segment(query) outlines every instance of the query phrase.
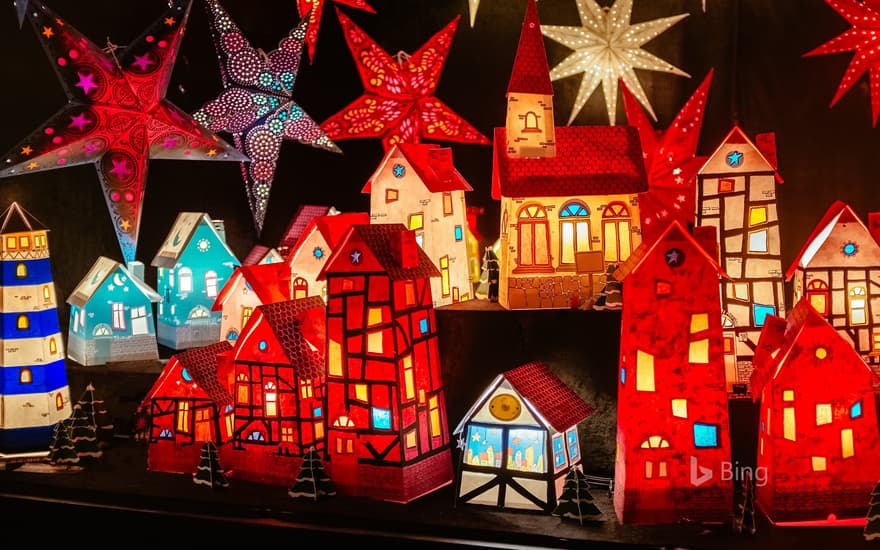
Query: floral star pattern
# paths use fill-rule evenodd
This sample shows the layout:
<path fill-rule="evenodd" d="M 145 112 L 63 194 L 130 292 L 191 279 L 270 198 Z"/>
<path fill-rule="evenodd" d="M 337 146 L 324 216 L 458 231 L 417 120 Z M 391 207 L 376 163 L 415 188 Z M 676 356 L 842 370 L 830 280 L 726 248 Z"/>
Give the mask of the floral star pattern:
<path fill-rule="evenodd" d="M 297 5 L 298 13 L 301 18 L 309 14 L 306 36 L 306 43 L 310 62 L 314 61 L 315 52 L 324 5 L 331 0 L 297 0 Z M 333 0 L 338 4 L 343 5 L 371 13 L 376 13 L 374 9 L 364 0 Z"/>
<path fill-rule="evenodd" d="M 0 178 L 84 164 L 95 164 L 124 260 L 128 262 L 135 259 L 147 174 L 148 159 L 209 160 L 241 161 L 247 158 L 164 98 L 191 7 L 191 0 L 174 0 L 157 20 L 125 48 L 117 48 L 108 54 L 41 3 L 32 3 L 26 14 L 38 36 L 69 98 L 68 104 L 2 158 Z M 221 152 L 212 157 L 207 154 L 211 149 Z"/>
<path fill-rule="evenodd" d="M 653 120 L 657 119 L 634 69 L 662 72 L 688 77 L 687 73 L 640 48 L 689 14 L 682 14 L 639 23 L 634 25 L 630 24 L 633 0 L 618 0 L 609 8 L 600 7 L 595 0 L 576 0 L 582 26 L 541 25 L 544 36 L 569 48 L 574 51 L 550 71 L 551 80 L 555 81 L 579 74 L 583 74 L 568 124 L 573 122 L 600 84 L 605 98 L 607 114 L 611 125 L 615 125 L 618 93 L 618 82 L 622 81 L 648 112 Z"/>
<path fill-rule="evenodd" d="M 242 174 L 257 235 L 261 233 L 268 207 L 270 193 L 283 140 L 290 140 L 337 153 L 341 152 L 320 127 L 291 97 L 298 72 L 309 21 L 306 17 L 280 41 L 278 48 L 267 54 L 253 48 L 222 6 L 215 0 L 206 0 L 213 38 L 220 62 L 220 69 L 224 90 L 217 98 L 209 102 L 192 115 L 196 120 L 212 131 L 231 133 L 236 147 L 250 159 L 250 163 L 242 163 Z"/>
<path fill-rule="evenodd" d="M 423 139 L 482 144 L 490 144 L 489 140 L 471 125 L 434 96 L 435 91 L 460 17 L 457 17 L 412 55 L 399 55 L 395 60 L 361 29 L 337 9 L 337 13 L 347 42 L 359 70 L 365 93 L 320 125 L 331 139 L 380 138 L 387 153 L 396 143 L 418 143 Z"/>

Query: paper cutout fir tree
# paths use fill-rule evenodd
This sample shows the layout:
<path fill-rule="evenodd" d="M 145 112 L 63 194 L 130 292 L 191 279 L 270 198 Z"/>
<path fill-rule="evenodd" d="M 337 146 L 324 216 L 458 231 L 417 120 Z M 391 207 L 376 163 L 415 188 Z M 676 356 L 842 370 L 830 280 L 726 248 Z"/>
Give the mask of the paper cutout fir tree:
<path fill-rule="evenodd" d="M 871 494 L 870 506 L 866 516 L 866 523 L 864 529 L 864 537 L 866 541 L 880 540 L 880 481 L 875 486 Z"/>
<path fill-rule="evenodd" d="M 734 526 L 736 531 L 741 534 L 755 535 L 756 531 L 756 526 L 754 496 L 755 484 L 750 471 L 746 470 L 743 475 L 741 486 L 741 502 L 738 503 L 735 512 L 735 517 Z"/>
<path fill-rule="evenodd" d="M 586 477 L 579 465 L 572 467 L 566 475 L 562 492 L 558 500 L 558 504 L 551 514 L 566 519 L 578 520 L 582 525 L 585 520 L 594 521 L 603 520 L 604 516 L 595 503 Z"/>
<path fill-rule="evenodd" d="M 113 432 L 114 426 L 106 409 L 103 408 L 104 400 L 95 399 L 95 388 L 90 382 L 77 403 L 83 411 L 92 426 L 94 427 L 100 448 L 108 445 L 110 440 L 113 436 Z"/>
<path fill-rule="evenodd" d="M 74 444 L 71 438 L 71 424 L 70 419 L 65 419 L 56 423 L 53 432 L 48 459 L 53 464 L 77 464 L 79 460 Z"/>
<path fill-rule="evenodd" d="M 616 280 L 614 276 L 614 272 L 619 266 L 612 264 L 607 267 L 604 277 L 606 282 L 599 294 L 598 298 L 592 306 L 592 309 L 599 310 L 622 310 L 622 283 Z"/>
<path fill-rule="evenodd" d="M 292 497 L 297 498 L 310 498 L 317 500 L 322 497 L 336 495 L 336 491 L 335 486 L 325 472 L 324 468 L 318 453 L 315 447 L 311 446 L 306 454 L 303 458 L 301 469 L 292 487 L 288 490 L 288 494 Z"/>
<path fill-rule="evenodd" d="M 96 425 L 93 424 L 89 413 L 85 411 L 79 403 L 73 406 L 73 413 L 71 419 L 71 437 L 77 456 L 82 460 L 88 461 L 97 459 L 101 457 L 103 453 L 99 445 L 97 436 Z"/>
<path fill-rule="evenodd" d="M 102 49 L 44 5 L 32 3 L 26 13 L 67 94 L 69 103 L 2 158 L 0 178 L 87 164 L 95 165 L 125 263 L 135 260 L 147 175 L 148 159 L 244 161 L 247 157 L 203 127 L 164 97 L 169 83 L 190 10 L 192 0 L 173 0 L 161 16 L 127 47 Z"/>
<path fill-rule="evenodd" d="M 228 480 L 219 463 L 217 446 L 212 441 L 206 441 L 202 446 L 200 456 L 200 461 L 195 472 L 192 476 L 195 484 L 205 485 L 212 488 L 224 488 L 229 486 Z"/>

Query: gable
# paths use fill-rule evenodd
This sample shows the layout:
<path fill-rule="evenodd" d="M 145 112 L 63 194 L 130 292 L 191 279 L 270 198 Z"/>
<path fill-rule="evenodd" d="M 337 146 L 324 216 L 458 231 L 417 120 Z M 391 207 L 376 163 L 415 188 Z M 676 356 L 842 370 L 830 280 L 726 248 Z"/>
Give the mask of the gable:
<path fill-rule="evenodd" d="M 203 218 L 197 225 L 190 235 L 190 240 L 179 255 L 177 264 L 192 267 L 199 267 L 203 266 L 209 269 L 215 269 L 223 265 L 230 267 L 240 265 L 234 254 L 216 231 L 211 223 Z"/>
<path fill-rule="evenodd" d="M 239 295 L 245 283 L 244 277 L 241 273 L 240 269 L 236 269 L 221 289 L 211 309 L 213 311 L 222 311 L 223 306 L 234 296 Z"/>
<path fill-rule="evenodd" d="M 503 376 L 499 375 L 487 388 L 474 403 L 455 429 L 453 433 L 457 434 L 463 431 L 466 425 L 473 422 L 491 424 L 512 424 L 547 429 L 546 425 L 533 412 L 530 405 L 523 397 Z M 507 421 L 497 418 L 491 411 L 492 399 L 501 394 L 511 394 L 522 404 L 519 415 Z"/>
<path fill-rule="evenodd" d="M 341 245 L 334 251 L 324 267 L 318 279 L 321 279 L 330 273 L 376 273 L 385 271 L 382 265 L 363 240 L 357 237 L 355 232 L 351 232 L 349 238 L 344 240 Z"/>
<path fill-rule="evenodd" d="M 738 127 L 734 127 L 720 145 L 709 157 L 698 173 L 704 175 L 718 174 L 775 173 L 774 167 L 752 142 Z M 734 160 L 738 160 L 739 164 L 732 164 Z"/>
<path fill-rule="evenodd" d="M 405 157 L 400 148 L 395 146 L 388 153 L 362 189 L 362 193 L 379 193 L 384 195 L 386 188 L 399 189 L 404 193 L 428 194 L 427 188 L 418 173 L 409 160 Z M 401 176 L 394 175 L 403 171 Z M 384 196 L 380 197 L 384 201 Z"/>
<path fill-rule="evenodd" d="M 210 399 L 206 392 L 197 384 L 187 383 L 183 376 L 184 367 L 175 355 L 171 357 L 168 361 L 159 377 L 153 387 L 147 394 L 145 401 L 152 399 L 174 398 L 191 399 L 201 399 L 208 400 Z"/>
<path fill-rule="evenodd" d="M 104 281 L 115 269 L 119 264 L 115 261 L 105 257 L 101 256 L 95 262 L 68 298 L 66 303 L 82 307 L 91 299 L 101 286 Z"/>
<path fill-rule="evenodd" d="M 283 350 L 261 311 L 257 308 L 248 320 L 235 344 L 233 355 L 233 361 L 237 362 L 246 361 L 254 361 L 262 363 L 281 364 L 290 364 Z M 265 350 L 259 350 L 261 340 L 266 342 Z"/>
<path fill-rule="evenodd" d="M 880 247 L 863 223 L 851 216 L 842 214 L 831 227 L 831 231 L 819 235 L 814 243 L 819 245 L 813 249 L 813 242 L 808 247 L 807 251 L 801 259 L 801 267 L 812 268 L 830 267 L 835 268 L 864 267 L 880 266 Z M 810 258 L 809 253 L 815 251 Z"/>
<path fill-rule="evenodd" d="M 180 212 L 178 216 L 156 255 L 150 265 L 156 267 L 173 267 L 182 252 L 189 242 L 193 232 L 201 220 L 206 217 L 206 214 L 194 212 Z"/>

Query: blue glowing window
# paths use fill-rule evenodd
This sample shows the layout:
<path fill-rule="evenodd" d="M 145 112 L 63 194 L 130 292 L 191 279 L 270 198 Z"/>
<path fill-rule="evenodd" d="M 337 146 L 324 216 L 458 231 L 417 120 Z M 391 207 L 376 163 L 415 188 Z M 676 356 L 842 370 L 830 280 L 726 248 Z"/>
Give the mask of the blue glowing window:
<path fill-rule="evenodd" d="M 705 448 L 718 447 L 718 429 L 717 425 L 699 423 L 695 423 L 693 428 L 694 436 L 694 445 L 698 448 Z"/>
<path fill-rule="evenodd" d="M 583 203 L 577 202 L 573 202 L 564 206 L 560 213 L 560 217 L 580 217 L 589 216 L 589 211 Z"/>
<path fill-rule="evenodd" d="M 390 410 L 376 407 L 372 407 L 372 419 L 373 427 L 379 429 L 391 429 L 391 417 Z"/>
<path fill-rule="evenodd" d="M 315 407 L 313 410 L 313 417 L 318 418 L 320 418 L 322 415 L 322 408 L 320 407 Z"/>
<path fill-rule="evenodd" d="M 456 225 L 454 229 L 454 231 L 455 241 L 459 241 L 463 240 L 463 230 L 461 225 Z"/>
<path fill-rule="evenodd" d="M 265 441 L 265 435 L 258 431 L 253 431 L 247 436 L 246 440 L 251 441 Z"/>
<path fill-rule="evenodd" d="M 726 164 L 730 167 L 735 168 L 741 166 L 743 161 L 744 155 L 742 152 L 734 150 L 728 153 L 725 158 Z"/>
<path fill-rule="evenodd" d="M 858 249 L 858 245 L 853 242 L 847 242 L 843 247 L 843 253 L 849 257 L 853 256 L 857 253 Z"/>
<path fill-rule="evenodd" d="M 580 455 L 579 446 L 578 434 L 577 430 L 574 426 L 566 431 L 566 440 L 568 451 L 569 456 L 571 461 L 575 461 Z"/>
<path fill-rule="evenodd" d="M 850 415 L 851 419 L 855 419 L 861 417 L 863 413 L 862 410 L 862 404 L 861 400 L 852 405 L 850 409 Z"/>
<path fill-rule="evenodd" d="M 190 374 L 186 368 L 181 369 L 181 376 L 184 381 L 188 382 L 192 382 L 192 378 Z"/>
<path fill-rule="evenodd" d="M 753 307 L 753 312 L 754 316 L 755 326 L 758 327 L 764 326 L 765 322 L 768 315 L 775 315 L 776 313 L 775 307 L 770 305 L 754 304 Z"/>
<path fill-rule="evenodd" d="M 268 346 L 266 341 L 265 340 L 261 340 L 258 344 L 258 347 L 260 351 L 264 351 L 266 350 Z"/>
<path fill-rule="evenodd" d="M 429 330 L 429 323 L 427 318 L 424 318 L 419 321 L 419 328 L 421 333 L 424 334 L 428 332 Z"/>
<path fill-rule="evenodd" d="M 620 378 L 621 384 L 625 385 L 626 381 L 626 369 L 625 367 L 621 367 L 620 371 Z"/>
<path fill-rule="evenodd" d="M 554 466 L 556 470 L 558 470 L 566 465 L 566 459 L 562 434 L 556 434 L 553 438 L 552 442 L 554 457 Z"/>
<path fill-rule="evenodd" d="M 392 170 L 394 177 L 399 179 L 404 177 L 406 172 L 406 168 L 401 164 L 395 164 L 392 169 Z"/>
<path fill-rule="evenodd" d="M 166 439 L 173 439 L 173 434 L 170 429 L 166 428 L 163 428 L 159 434 L 159 438 Z"/>

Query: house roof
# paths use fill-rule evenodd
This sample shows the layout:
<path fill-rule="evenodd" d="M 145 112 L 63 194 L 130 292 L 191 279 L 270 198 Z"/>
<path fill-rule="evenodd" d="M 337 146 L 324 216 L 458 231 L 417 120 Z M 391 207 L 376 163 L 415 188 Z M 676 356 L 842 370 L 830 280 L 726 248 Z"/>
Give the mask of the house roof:
<path fill-rule="evenodd" d="M 555 126 L 556 156 L 543 158 L 512 158 L 507 155 L 505 127 L 495 128 L 494 137 L 492 197 L 499 200 L 503 196 L 519 198 L 532 197 L 623 194 L 644 192 L 648 189 L 647 178 L 638 129 L 631 126 Z"/>
<path fill-rule="evenodd" d="M 563 431 L 587 418 L 596 411 L 582 399 L 541 361 L 531 361 L 502 374 L 519 394 L 533 404 L 539 414 L 548 421 L 557 432 Z"/>
<path fill-rule="evenodd" d="M 186 250 L 198 226 L 203 222 L 216 234 L 218 239 L 230 257 L 236 258 L 223 237 L 218 233 L 213 221 L 207 213 L 197 212 L 180 212 L 166 238 L 150 265 L 156 267 L 173 268 L 176 264 L 184 250 Z"/>
<path fill-rule="evenodd" d="M 406 143 L 400 143 L 393 146 L 362 189 L 362 193 L 370 193 L 373 181 L 384 169 L 390 159 L 394 158 L 398 152 L 403 155 L 430 193 L 434 193 L 461 190 L 466 192 L 473 189 L 458 171 L 453 164 L 451 148 L 425 143 L 414 144 Z"/>
<path fill-rule="evenodd" d="M 284 262 L 269 264 L 261 264 L 237 267 L 222 288 L 212 306 L 212 311 L 222 311 L 223 306 L 239 283 L 243 279 L 255 293 L 262 304 L 290 300 L 290 288 L 291 274 L 289 266 Z"/>
<path fill-rule="evenodd" d="M 553 90 L 550 78 L 550 71 L 548 63 L 535 0 L 528 0 L 510 80 L 508 86 L 507 93 L 524 93 L 553 95 Z"/>
<path fill-rule="evenodd" d="M 26 232 L 42 230 L 47 230 L 44 225 L 16 202 L 12 202 L 0 215 L 0 234 Z"/>
<path fill-rule="evenodd" d="M 358 224 L 352 226 L 334 250 L 318 276 L 317 280 L 324 280 L 328 269 L 336 262 L 345 246 L 350 240 L 355 239 L 363 243 L 370 251 L 390 278 L 394 280 L 401 280 L 436 277 L 440 276 L 440 272 L 421 247 L 417 246 L 418 264 L 411 268 L 405 268 L 401 266 L 392 249 L 393 244 L 398 241 L 398 236 L 401 231 L 408 231 L 405 225 L 398 223 L 388 224 Z"/>
<path fill-rule="evenodd" d="M 217 355 L 230 350 L 232 346 L 228 341 L 224 340 L 219 342 L 205 346 L 189 349 L 174 355 L 177 359 L 188 372 L 194 381 L 201 386 L 215 404 L 222 407 L 233 403 L 232 399 L 225 387 L 220 382 L 217 371 Z"/>
<path fill-rule="evenodd" d="M 140 291 L 142 295 L 152 302 L 158 302 L 162 300 L 160 295 L 138 277 L 133 274 L 122 264 L 105 256 L 100 256 L 93 265 L 68 298 L 66 303 L 82 307 L 90 300 L 108 277 L 114 274 L 114 284 L 124 284 L 124 282 L 117 282 L 115 273 L 118 268 L 122 273 L 134 287 Z"/>
<path fill-rule="evenodd" d="M 787 270 L 785 275 L 787 280 L 791 279 L 798 267 L 807 267 L 813 258 L 831 234 L 837 223 L 848 223 L 855 222 L 862 226 L 867 234 L 871 234 L 863 222 L 847 203 L 836 199 L 831 205 L 807 239 Z"/>
<path fill-rule="evenodd" d="M 698 170 L 698 175 L 706 172 L 717 173 L 729 172 L 733 169 L 728 167 L 722 158 L 731 150 L 731 146 L 741 145 L 753 149 L 758 157 L 748 157 L 741 168 L 751 172 L 758 172 L 765 171 L 773 173 L 778 183 L 782 183 L 782 179 L 777 170 L 777 160 L 775 154 L 775 138 L 771 139 L 772 134 L 759 134 L 760 142 L 764 147 L 760 147 L 747 137 L 745 133 L 735 124 L 713 153 L 709 155 L 702 167 Z"/>
<path fill-rule="evenodd" d="M 256 265 L 260 263 L 268 256 L 275 254 L 280 258 L 280 253 L 278 253 L 277 249 L 257 244 L 249 252 L 242 262 L 242 265 Z"/>
<path fill-rule="evenodd" d="M 292 250 L 313 217 L 328 215 L 333 207 L 316 205 L 303 205 L 300 206 L 279 240 L 278 248 L 284 255 Z"/>
<path fill-rule="evenodd" d="M 280 344 L 287 358 L 301 376 L 311 378 L 323 377 L 325 370 L 325 322 L 326 310 L 322 297 L 312 296 L 305 298 L 261 305 L 258 309 Z"/>

